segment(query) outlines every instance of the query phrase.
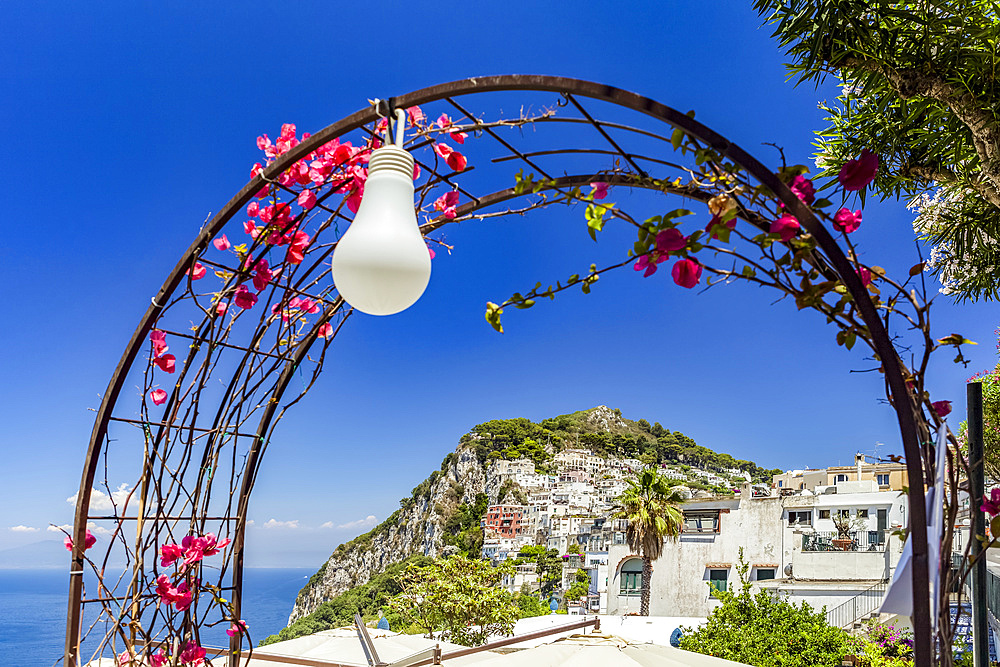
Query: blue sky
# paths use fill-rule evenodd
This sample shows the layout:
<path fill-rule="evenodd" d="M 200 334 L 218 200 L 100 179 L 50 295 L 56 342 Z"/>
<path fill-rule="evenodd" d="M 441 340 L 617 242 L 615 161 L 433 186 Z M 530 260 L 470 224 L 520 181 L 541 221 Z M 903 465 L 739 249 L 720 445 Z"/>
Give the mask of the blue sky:
<path fill-rule="evenodd" d="M 808 161 L 812 132 L 823 125 L 816 102 L 836 95 L 835 88 L 793 87 L 786 82 L 782 57 L 746 1 L 692 4 L 639 2 L 630 4 L 538 2 L 516 8 L 504 3 L 329 3 L 193 5 L 22 3 L 5 8 L 5 37 L 0 46 L 0 126 L 5 128 L 9 170 L 18 177 L 2 209 L 0 328 L 0 448 L 0 550 L 54 537 L 44 526 L 68 522 L 94 412 L 112 371 L 148 301 L 206 219 L 245 183 L 261 132 L 275 136 L 284 121 L 313 132 L 379 98 L 470 75 L 538 72 L 589 79 L 635 91 L 686 111 L 766 159 L 775 159 L 763 142 L 782 144 L 792 162 Z M 823 320 L 759 290 L 732 286 L 701 294 L 678 289 L 664 272 L 645 280 L 628 270 L 603 279 L 590 296 L 575 294 L 505 317 L 505 335 L 495 335 L 482 318 L 485 302 L 586 268 L 595 252 L 579 217 L 557 215 L 447 231 L 456 252 L 435 262 L 431 286 L 419 305 L 393 318 L 355 317 L 338 338 L 321 382 L 279 430 L 266 459 L 253 503 L 249 565 L 318 565 L 334 546 L 391 513 L 469 428 L 487 419 L 522 416 L 537 419 L 604 404 L 684 432 L 702 444 L 771 467 L 823 466 L 851 461 L 856 450 L 900 453 L 893 413 L 879 402 L 881 387 L 860 355 L 838 348 Z M 992 333 L 1000 318 L 996 304 L 953 305 L 941 297 L 935 307 L 936 334 L 958 331 L 981 343 L 968 370 L 952 365 L 945 352 L 933 366 L 929 385 L 935 397 L 962 401 L 966 377 L 995 363 Z M 899 271 L 917 262 L 908 212 L 900 202 L 868 206 L 859 238 L 867 261 Z"/>

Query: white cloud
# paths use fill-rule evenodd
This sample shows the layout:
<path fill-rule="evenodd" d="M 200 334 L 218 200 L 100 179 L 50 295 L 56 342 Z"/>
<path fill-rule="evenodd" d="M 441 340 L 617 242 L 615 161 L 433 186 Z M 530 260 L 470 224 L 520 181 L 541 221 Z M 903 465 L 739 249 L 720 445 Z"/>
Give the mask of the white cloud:
<path fill-rule="evenodd" d="M 273 518 L 272 518 L 263 524 L 263 528 L 270 529 L 278 528 L 295 529 L 299 527 L 299 520 L 279 521 Z"/>
<path fill-rule="evenodd" d="M 109 495 L 97 489 L 92 489 L 92 493 L 90 501 L 90 509 L 94 510 L 113 511 L 116 505 L 120 512 L 133 489 L 127 483 L 121 483 L 118 488 Z M 78 494 L 74 494 L 67 499 L 67 503 L 75 506 Z"/>
<path fill-rule="evenodd" d="M 72 526 L 69 524 L 65 524 L 58 526 L 50 524 L 46 529 L 47 531 L 52 532 L 61 533 L 64 531 L 69 532 L 72 530 Z"/>
<path fill-rule="evenodd" d="M 252 519 L 251 519 L 247 521 L 246 524 L 249 527 L 251 527 L 255 525 L 255 521 Z"/>
<path fill-rule="evenodd" d="M 13 526 L 8 529 L 13 532 L 24 533 L 31 533 L 38 532 L 38 528 L 21 525 Z"/>
<path fill-rule="evenodd" d="M 334 528 L 334 525 L 332 521 L 329 521 L 325 522 L 318 527 L 321 529 L 330 529 Z"/>
<path fill-rule="evenodd" d="M 354 529 L 373 526 L 378 522 L 374 515 L 369 515 L 365 518 L 343 524 L 337 525 L 336 528 L 343 530 Z"/>

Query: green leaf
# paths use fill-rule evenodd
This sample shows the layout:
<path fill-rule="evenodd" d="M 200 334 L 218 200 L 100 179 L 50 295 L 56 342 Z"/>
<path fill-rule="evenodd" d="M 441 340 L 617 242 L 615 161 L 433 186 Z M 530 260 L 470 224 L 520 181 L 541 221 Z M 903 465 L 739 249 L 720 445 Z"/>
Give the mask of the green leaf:
<path fill-rule="evenodd" d="M 685 134 L 680 128 L 676 128 L 673 132 L 671 138 L 671 144 L 674 150 L 676 150 L 680 147 L 684 140 Z"/>

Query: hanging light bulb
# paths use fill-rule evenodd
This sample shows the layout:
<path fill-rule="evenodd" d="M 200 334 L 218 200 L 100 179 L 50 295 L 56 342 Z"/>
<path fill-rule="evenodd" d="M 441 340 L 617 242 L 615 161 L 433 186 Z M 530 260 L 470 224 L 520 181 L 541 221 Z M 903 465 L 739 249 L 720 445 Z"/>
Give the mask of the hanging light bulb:
<path fill-rule="evenodd" d="M 430 255 L 419 229 L 414 207 L 413 158 L 402 146 L 406 112 L 399 108 L 397 115 L 395 145 L 389 143 L 371 153 L 363 197 L 353 222 L 338 242 L 332 258 L 332 276 L 339 294 L 355 309 L 374 315 L 391 315 L 406 309 L 419 299 L 429 282 L 431 267 Z"/>

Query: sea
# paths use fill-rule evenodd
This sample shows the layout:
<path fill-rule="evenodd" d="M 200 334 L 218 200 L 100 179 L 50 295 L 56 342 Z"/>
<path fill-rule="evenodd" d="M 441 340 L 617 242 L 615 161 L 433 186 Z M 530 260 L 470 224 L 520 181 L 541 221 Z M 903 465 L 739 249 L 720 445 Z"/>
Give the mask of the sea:
<path fill-rule="evenodd" d="M 0 571 L 0 667 L 47 667 L 60 666 L 64 643 L 67 607 L 68 575 L 64 569 L 15 569 Z M 297 594 L 313 573 L 315 569 L 287 568 L 247 568 L 244 574 L 243 618 L 247 623 L 254 644 L 285 627 Z"/>

